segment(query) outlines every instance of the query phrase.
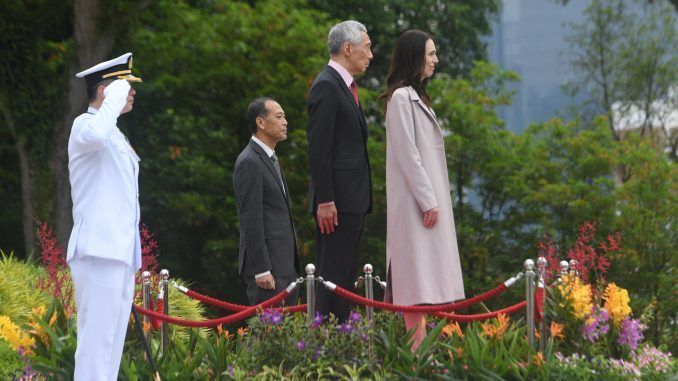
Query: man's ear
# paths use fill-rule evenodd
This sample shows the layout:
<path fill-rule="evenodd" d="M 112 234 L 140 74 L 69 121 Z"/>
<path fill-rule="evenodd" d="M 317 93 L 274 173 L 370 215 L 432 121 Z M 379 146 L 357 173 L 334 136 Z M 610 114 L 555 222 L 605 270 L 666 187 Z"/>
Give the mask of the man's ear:
<path fill-rule="evenodd" d="M 259 129 L 263 130 L 264 128 L 264 121 L 263 117 L 260 116 L 255 119 L 255 120 L 257 127 L 257 129 Z"/>
<path fill-rule="evenodd" d="M 344 43 L 343 47 L 344 55 L 349 55 L 351 54 L 352 44 L 348 41 Z"/>
<path fill-rule="evenodd" d="M 103 99 L 105 98 L 104 93 L 104 91 L 106 87 L 106 85 L 99 85 L 97 88 L 97 94 L 98 98 Z"/>

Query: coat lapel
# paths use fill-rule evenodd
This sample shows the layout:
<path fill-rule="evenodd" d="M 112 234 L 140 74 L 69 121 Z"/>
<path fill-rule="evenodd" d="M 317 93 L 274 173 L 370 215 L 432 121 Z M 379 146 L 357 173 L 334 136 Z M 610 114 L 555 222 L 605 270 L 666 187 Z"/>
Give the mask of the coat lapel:
<path fill-rule="evenodd" d="M 285 191 L 283 189 L 283 185 L 276 171 L 270 158 L 258 144 L 250 140 L 249 145 L 259 156 L 264 165 L 268 170 L 274 178 L 279 187 L 281 192 L 287 203 L 287 199 Z"/>
<path fill-rule="evenodd" d="M 359 118 L 362 130 L 363 137 L 366 142 L 368 135 L 368 131 L 364 114 L 361 108 L 356 103 L 352 93 L 349 90 L 340 74 L 336 70 L 330 66 L 326 64 L 325 70 L 332 74 L 338 82 L 339 87 L 340 87 L 347 98 L 348 98 Z"/>
<path fill-rule="evenodd" d="M 442 133 L 440 126 L 437 121 L 437 118 L 435 114 L 432 109 L 428 107 L 411 86 L 408 86 L 407 89 L 410 95 L 411 100 L 416 101 L 419 106 L 429 117 L 435 124 Z"/>

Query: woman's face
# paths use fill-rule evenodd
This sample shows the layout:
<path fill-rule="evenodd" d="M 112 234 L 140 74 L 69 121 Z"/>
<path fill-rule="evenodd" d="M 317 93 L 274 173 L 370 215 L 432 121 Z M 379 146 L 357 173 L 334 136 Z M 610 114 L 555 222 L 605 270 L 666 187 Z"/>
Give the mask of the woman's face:
<path fill-rule="evenodd" d="M 425 49 L 425 53 L 424 66 L 422 70 L 422 80 L 430 77 L 434 74 L 435 66 L 438 62 L 436 54 L 436 50 L 434 40 L 430 39 L 426 41 Z"/>

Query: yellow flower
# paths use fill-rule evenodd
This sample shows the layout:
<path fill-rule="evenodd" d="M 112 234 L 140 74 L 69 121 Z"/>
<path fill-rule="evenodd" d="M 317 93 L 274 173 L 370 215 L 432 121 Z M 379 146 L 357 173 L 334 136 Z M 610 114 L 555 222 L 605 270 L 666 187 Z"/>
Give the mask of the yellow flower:
<path fill-rule="evenodd" d="M 564 324 L 559 324 L 555 322 L 551 321 L 550 332 L 550 336 L 554 338 L 565 339 L 565 336 L 563 332 L 564 326 Z"/>
<path fill-rule="evenodd" d="M 584 319 L 590 312 L 593 306 L 592 301 L 592 294 L 590 286 L 584 283 L 577 277 L 563 276 L 562 282 L 558 287 L 560 292 L 572 306 L 575 316 L 579 319 Z"/>
<path fill-rule="evenodd" d="M 463 332 L 460 327 L 457 321 L 454 322 L 447 325 L 442 329 L 442 333 L 447 337 L 451 337 L 456 334 L 458 336 L 462 338 L 464 337 Z"/>
<path fill-rule="evenodd" d="M 31 329 L 26 331 L 30 333 L 37 337 L 46 346 L 50 347 L 50 338 L 49 336 L 38 322 L 37 319 L 42 319 L 45 313 L 45 309 L 44 305 L 32 309 L 31 316 L 31 321 L 27 324 Z M 59 317 L 57 311 L 54 311 L 48 323 L 50 327 L 53 327 Z"/>
<path fill-rule="evenodd" d="M 45 305 L 40 305 L 31 309 L 31 316 L 35 318 L 42 318 L 44 315 L 46 311 L 46 309 Z"/>
<path fill-rule="evenodd" d="M 632 311 L 629 305 L 630 299 L 627 290 L 618 286 L 614 283 L 609 283 L 606 288 L 604 293 L 605 295 L 605 302 L 604 306 L 607 310 L 611 318 L 617 326 L 628 316 L 630 315 Z"/>
<path fill-rule="evenodd" d="M 483 331 L 483 335 L 489 338 L 495 338 L 500 339 L 508 327 L 510 320 L 507 315 L 503 314 L 499 314 L 496 319 L 496 323 L 485 323 L 481 324 Z"/>
<path fill-rule="evenodd" d="M 7 316 L 2 315 L 0 318 L 0 338 L 4 339 L 9 343 L 11 348 L 15 350 L 23 349 L 25 354 L 30 355 L 35 344 L 34 339 L 28 335 L 23 333 L 19 327 L 11 321 L 11 319 Z"/>

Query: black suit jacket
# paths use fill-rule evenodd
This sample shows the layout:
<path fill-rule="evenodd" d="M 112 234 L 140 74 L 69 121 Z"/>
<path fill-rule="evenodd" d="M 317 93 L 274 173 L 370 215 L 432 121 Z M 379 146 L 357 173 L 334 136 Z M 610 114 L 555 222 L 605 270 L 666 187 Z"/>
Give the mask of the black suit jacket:
<path fill-rule="evenodd" d="M 251 276 L 269 271 L 275 276 L 296 276 L 299 270 L 299 263 L 295 229 L 292 218 L 290 201 L 283 191 L 283 186 L 270 158 L 258 144 L 251 140 L 237 158 L 233 178 L 240 228 L 239 273 L 244 275 Z M 283 177 L 285 191 L 289 192 L 286 182 Z"/>
<path fill-rule="evenodd" d="M 364 113 L 356 103 L 352 94 L 337 71 L 327 64 L 317 76 L 310 90 L 307 103 L 308 109 L 308 123 L 307 127 L 308 153 L 311 180 L 309 190 L 310 211 L 314 214 L 318 203 L 334 201 L 339 213 L 364 214 L 371 212 L 372 202 L 371 170 L 367 150 L 368 128 Z"/>

